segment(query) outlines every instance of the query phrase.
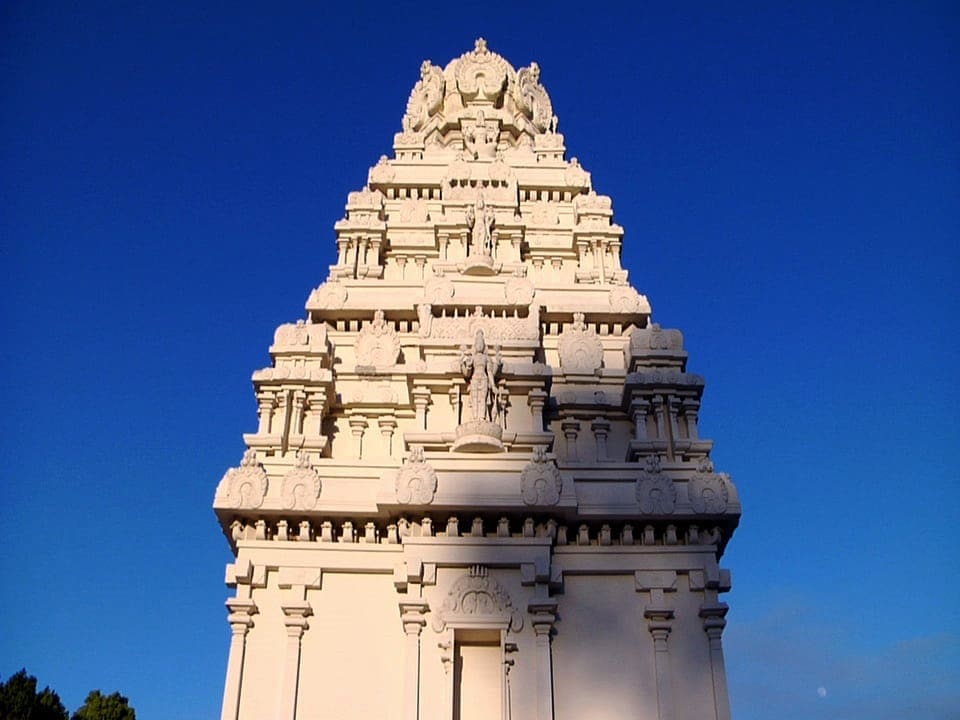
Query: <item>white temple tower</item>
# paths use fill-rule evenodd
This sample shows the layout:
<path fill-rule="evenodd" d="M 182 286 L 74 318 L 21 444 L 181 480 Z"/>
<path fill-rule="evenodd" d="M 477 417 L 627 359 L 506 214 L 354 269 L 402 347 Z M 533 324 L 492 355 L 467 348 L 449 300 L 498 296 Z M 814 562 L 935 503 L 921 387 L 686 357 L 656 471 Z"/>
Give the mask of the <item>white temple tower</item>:
<path fill-rule="evenodd" d="M 239 467 L 228 470 L 217 488 L 214 508 L 236 556 L 225 577 L 236 593 L 227 602 L 232 633 L 222 716 L 225 720 L 353 718 L 411 720 L 592 720 L 596 718 L 723 720 L 730 717 L 721 641 L 730 576 L 717 563 L 741 516 L 736 488 L 709 460 L 712 443 L 697 434 L 703 377 L 687 372 L 682 334 L 653 324 L 649 302 L 631 286 L 620 262 L 623 228 L 613 223 L 611 199 L 593 192 L 590 175 L 566 151 L 537 64 L 517 70 L 481 41 L 443 69 L 424 61 L 390 157 L 371 167 L 366 185 L 348 196 L 345 218 L 336 224 L 337 262 L 306 302 L 306 318 L 278 327 L 270 350 L 272 365 L 253 374 L 260 419 Z"/>

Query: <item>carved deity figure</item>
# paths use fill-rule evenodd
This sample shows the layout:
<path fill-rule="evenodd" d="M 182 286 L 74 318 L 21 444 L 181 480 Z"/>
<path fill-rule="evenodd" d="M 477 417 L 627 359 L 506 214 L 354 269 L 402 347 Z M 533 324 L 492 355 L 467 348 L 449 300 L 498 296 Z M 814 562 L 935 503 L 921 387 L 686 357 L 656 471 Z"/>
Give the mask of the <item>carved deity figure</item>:
<path fill-rule="evenodd" d="M 474 206 L 468 208 L 466 212 L 466 222 L 471 231 L 471 241 L 469 249 L 469 255 L 481 255 L 490 257 L 494 256 L 493 229 L 495 218 L 495 213 L 492 208 L 486 205 L 482 194 L 478 194 L 477 199 Z"/>
<path fill-rule="evenodd" d="M 495 156 L 500 131 L 487 126 L 483 110 L 478 110 L 476 120 L 472 126 L 464 129 L 464 147 L 473 159 L 483 158 L 491 158 Z"/>
<path fill-rule="evenodd" d="M 500 411 L 498 400 L 497 376 L 502 366 L 502 360 L 498 346 L 494 359 L 488 356 L 483 331 L 479 328 L 476 333 L 472 350 L 462 345 L 460 362 L 463 375 L 469 382 L 469 392 L 472 408 L 472 419 L 476 422 L 485 421 L 496 422 Z"/>

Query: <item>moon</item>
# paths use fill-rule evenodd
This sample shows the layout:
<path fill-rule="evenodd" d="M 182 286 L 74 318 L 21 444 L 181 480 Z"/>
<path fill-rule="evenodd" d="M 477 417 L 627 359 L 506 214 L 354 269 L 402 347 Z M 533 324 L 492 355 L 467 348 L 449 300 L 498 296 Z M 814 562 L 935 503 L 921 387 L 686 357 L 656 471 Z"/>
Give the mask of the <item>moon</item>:
<path fill-rule="evenodd" d="M 821 698 L 823 698 L 827 696 L 827 690 L 825 687 L 821 686 L 817 688 L 817 695 Z"/>

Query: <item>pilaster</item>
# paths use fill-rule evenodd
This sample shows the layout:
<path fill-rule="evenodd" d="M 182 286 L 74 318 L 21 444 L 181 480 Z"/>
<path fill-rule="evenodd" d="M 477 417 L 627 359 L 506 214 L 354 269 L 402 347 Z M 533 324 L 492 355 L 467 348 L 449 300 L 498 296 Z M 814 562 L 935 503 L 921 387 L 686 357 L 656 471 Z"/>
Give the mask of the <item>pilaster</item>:
<path fill-rule="evenodd" d="M 531 623 L 536 637 L 537 712 L 537 720 L 553 720 L 552 656 L 551 649 L 551 635 L 556 619 L 557 601 L 553 599 L 532 600 L 528 605 L 528 611 L 532 617 Z"/>
<path fill-rule="evenodd" d="M 425 614 L 430 610 L 427 602 L 400 602 L 399 606 L 401 618 L 405 635 L 405 658 L 401 720 L 419 720 L 419 683 L 420 661 L 420 638 L 421 632 L 426 623 Z"/>
<path fill-rule="evenodd" d="M 713 601 L 702 604 L 698 615 L 703 619 L 703 626 L 708 638 L 710 653 L 711 670 L 716 720 L 730 720 L 730 708 L 721 638 L 722 633 L 726 624 L 725 616 L 729 610 L 726 603 Z"/>
<path fill-rule="evenodd" d="M 307 617 L 313 614 L 311 606 L 305 601 L 281 605 L 287 637 L 284 660 L 284 667 L 278 718 L 282 720 L 296 720 L 301 651 L 301 642 L 303 634 L 308 627 Z"/>
<path fill-rule="evenodd" d="M 257 614 L 257 607 L 252 599 L 230 598 L 225 602 L 228 613 L 228 622 L 231 628 L 231 640 L 229 653 L 221 720 L 237 720 L 240 706 L 240 696 L 243 674 L 245 651 L 245 640 L 249 629 L 253 624 L 252 615 Z"/>

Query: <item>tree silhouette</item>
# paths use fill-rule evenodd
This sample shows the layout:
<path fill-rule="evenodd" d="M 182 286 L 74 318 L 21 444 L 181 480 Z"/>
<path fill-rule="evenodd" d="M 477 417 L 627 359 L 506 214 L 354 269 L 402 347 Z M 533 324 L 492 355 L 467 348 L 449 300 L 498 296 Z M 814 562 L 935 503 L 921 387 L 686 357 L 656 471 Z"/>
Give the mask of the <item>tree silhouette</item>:
<path fill-rule="evenodd" d="M 128 699 L 117 692 L 104 696 L 98 689 L 89 693 L 84 703 L 73 715 L 71 720 L 136 720 L 136 715 L 134 709 L 130 707 Z"/>
<path fill-rule="evenodd" d="M 26 669 L 22 669 L 5 682 L 0 682 L 0 720 L 68 720 L 68 714 L 57 693 L 46 687 L 38 694 L 37 689 L 37 679 L 27 674 Z"/>

